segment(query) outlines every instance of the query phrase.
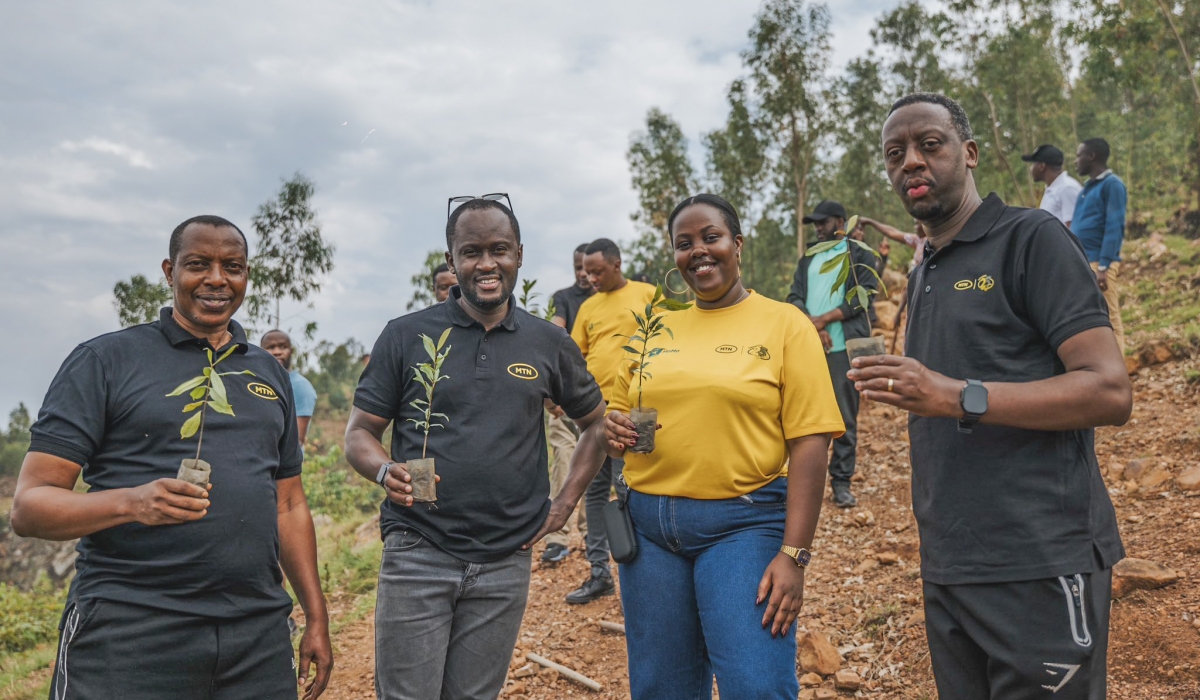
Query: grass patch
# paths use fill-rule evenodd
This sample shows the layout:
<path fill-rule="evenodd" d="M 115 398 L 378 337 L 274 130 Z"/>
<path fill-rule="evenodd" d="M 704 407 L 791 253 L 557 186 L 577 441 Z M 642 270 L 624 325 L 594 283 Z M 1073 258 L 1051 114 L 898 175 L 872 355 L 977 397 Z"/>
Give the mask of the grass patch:
<path fill-rule="evenodd" d="M 303 480 L 306 495 L 311 511 L 315 514 L 324 514 L 336 521 L 361 520 L 364 515 L 376 512 L 382 499 L 382 492 L 377 486 L 364 479 L 349 466 L 339 448 L 333 446 L 327 453 L 319 455 L 306 455 Z"/>
<path fill-rule="evenodd" d="M 5 583 L 0 583 L 0 653 L 9 654 L 25 651 L 39 645 L 55 641 L 58 633 L 57 625 L 61 615 L 63 603 L 62 592 L 51 584 L 46 578 L 39 580 L 32 591 L 26 592 Z"/>
<path fill-rule="evenodd" d="M 882 607 L 878 607 L 868 610 L 863 620 L 863 627 L 868 636 L 875 638 L 882 634 L 886 630 L 888 619 L 899 615 L 902 611 L 898 603 L 890 603 Z"/>
<path fill-rule="evenodd" d="M 49 670 L 55 658 L 57 650 L 57 642 L 40 645 L 25 651 L 0 657 L 0 700 L 44 700 L 48 695 L 52 676 Z"/>
<path fill-rule="evenodd" d="M 1167 335 L 1185 339 L 1200 337 L 1200 297 L 1195 280 L 1200 278 L 1200 249 L 1184 238 L 1177 236 L 1165 236 L 1162 241 L 1168 250 L 1152 261 L 1144 243 L 1139 241 L 1130 251 L 1130 264 L 1122 270 L 1124 281 L 1122 318 L 1127 334 L 1136 341 L 1133 345 L 1156 336 Z"/>

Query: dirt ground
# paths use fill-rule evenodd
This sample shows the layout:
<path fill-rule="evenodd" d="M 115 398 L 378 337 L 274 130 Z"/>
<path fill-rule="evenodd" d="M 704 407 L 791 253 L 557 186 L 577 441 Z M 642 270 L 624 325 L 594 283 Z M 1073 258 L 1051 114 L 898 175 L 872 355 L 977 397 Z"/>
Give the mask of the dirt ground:
<path fill-rule="evenodd" d="M 1137 459 L 1146 470 L 1160 465 L 1173 475 L 1200 464 L 1200 387 L 1186 385 L 1183 372 L 1196 361 L 1143 368 L 1133 379 L 1137 404 L 1132 421 L 1124 428 L 1098 430 L 1098 453 L 1113 494 L 1128 555 L 1170 566 L 1183 578 L 1176 583 L 1154 591 L 1136 591 L 1112 604 L 1108 695 L 1115 700 L 1199 699 L 1200 689 L 1200 492 L 1183 493 L 1170 483 L 1135 492 L 1116 477 Z M 825 502 L 808 577 L 805 607 L 798 621 L 799 631 L 822 631 L 842 653 L 843 667 L 854 669 L 864 681 L 859 691 L 841 696 L 916 699 L 937 697 L 931 674 L 922 613 L 917 531 L 911 511 L 910 478 L 904 414 L 887 406 L 865 405 L 861 414 L 858 507 L 842 512 Z M 529 605 L 504 696 L 529 700 L 571 697 L 629 698 L 624 636 L 600 629 L 598 620 L 623 621 L 618 597 L 608 597 L 583 606 L 568 606 L 562 597 L 587 577 L 587 564 L 575 550 L 568 560 L 553 568 L 535 566 Z M 343 700 L 373 697 L 374 629 L 369 616 L 345 628 L 335 637 L 338 665 L 327 698 Z M 526 676 L 524 653 L 538 653 L 602 683 L 602 691 L 593 692 L 547 669 Z M 827 677 L 821 687 L 834 689 L 833 678 Z"/>

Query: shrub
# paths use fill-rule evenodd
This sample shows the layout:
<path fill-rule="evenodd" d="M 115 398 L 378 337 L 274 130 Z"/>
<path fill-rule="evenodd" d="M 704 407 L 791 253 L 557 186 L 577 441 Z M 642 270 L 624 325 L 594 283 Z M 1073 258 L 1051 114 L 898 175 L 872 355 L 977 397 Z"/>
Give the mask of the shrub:
<path fill-rule="evenodd" d="M 44 643 L 53 642 L 57 637 L 59 620 L 62 607 L 62 594 L 46 579 L 42 579 L 35 586 L 33 590 L 27 593 L 5 583 L 0 583 L 0 653 L 9 654 L 23 651 Z"/>
<path fill-rule="evenodd" d="M 327 454 L 306 456 L 304 472 L 304 483 L 306 495 L 312 512 L 327 515 L 337 522 L 377 510 L 382 496 L 382 491 L 357 475 L 343 458 L 342 451 L 334 446 Z"/>

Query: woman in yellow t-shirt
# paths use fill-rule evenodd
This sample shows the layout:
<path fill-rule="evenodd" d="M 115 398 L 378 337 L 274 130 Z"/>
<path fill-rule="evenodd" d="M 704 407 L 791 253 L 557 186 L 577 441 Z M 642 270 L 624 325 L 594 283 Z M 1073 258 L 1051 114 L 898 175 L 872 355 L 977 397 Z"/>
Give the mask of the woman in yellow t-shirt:
<path fill-rule="evenodd" d="M 795 619 L 802 605 L 804 574 L 823 496 L 829 441 L 844 431 L 820 340 L 812 323 L 794 306 L 765 298 L 743 288 L 739 267 L 743 238 L 736 210 L 722 198 L 703 193 L 681 202 L 668 219 L 676 265 L 698 300 L 691 309 L 669 313 L 664 322 L 673 332 L 653 361 L 652 377 L 642 383 L 641 406 L 657 408 L 660 425 L 652 454 L 625 453 L 637 438 L 627 410 L 639 405 L 638 385 L 627 371 L 618 376 L 605 426 L 609 455 L 626 459 L 624 477 L 629 487 L 628 507 L 636 532 L 638 554 L 620 567 L 621 594 L 626 623 L 631 692 L 634 700 L 709 699 L 714 674 L 723 698 L 797 698 Z"/>

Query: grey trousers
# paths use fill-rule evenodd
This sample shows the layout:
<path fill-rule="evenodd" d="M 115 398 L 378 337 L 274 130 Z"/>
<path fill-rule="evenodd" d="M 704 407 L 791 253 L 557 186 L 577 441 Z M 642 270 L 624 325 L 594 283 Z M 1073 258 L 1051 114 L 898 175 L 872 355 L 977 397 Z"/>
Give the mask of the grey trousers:
<path fill-rule="evenodd" d="M 845 427 L 844 435 L 834 440 L 832 455 L 829 465 L 829 474 L 833 482 L 841 481 L 848 483 L 856 471 L 857 417 L 860 401 L 860 396 L 847 376 L 850 366 L 847 351 L 827 353 L 827 362 L 836 398 Z"/>
<path fill-rule="evenodd" d="M 625 460 L 606 458 L 600 470 L 585 492 L 586 519 L 590 525 L 587 530 L 585 540 L 587 558 L 591 565 L 591 572 L 593 576 L 611 575 L 610 562 L 610 550 L 607 533 L 604 527 L 603 508 L 610 501 L 612 491 L 615 487 L 618 496 L 625 494 L 626 487 L 620 479 Z"/>
<path fill-rule="evenodd" d="M 517 552 L 497 562 L 473 563 L 461 560 L 426 542 L 420 534 L 410 530 L 390 533 L 385 540 L 379 577 L 376 611 L 376 693 L 379 700 L 494 700 L 502 689 L 527 602 L 531 570 L 531 550 Z"/>

